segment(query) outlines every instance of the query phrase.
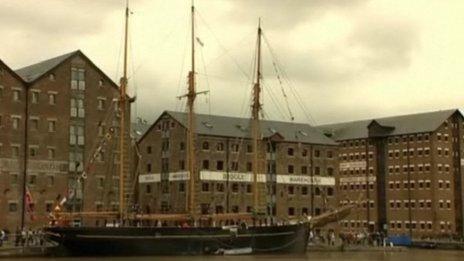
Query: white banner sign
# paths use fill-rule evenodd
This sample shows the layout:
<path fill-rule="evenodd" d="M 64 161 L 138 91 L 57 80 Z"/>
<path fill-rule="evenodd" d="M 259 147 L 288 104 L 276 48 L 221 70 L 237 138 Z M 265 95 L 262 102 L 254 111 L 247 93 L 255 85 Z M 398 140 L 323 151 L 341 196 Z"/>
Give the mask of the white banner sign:
<path fill-rule="evenodd" d="M 335 177 L 329 177 L 313 176 L 313 183 L 310 176 L 291 175 L 277 175 L 276 183 L 281 184 L 309 185 L 334 186 L 335 184 Z M 227 179 L 227 173 L 223 172 L 207 171 L 200 171 L 200 179 L 207 181 L 217 181 L 224 182 L 228 180 L 230 182 L 240 182 L 253 183 L 253 177 L 252 173 L 241 173 L 235 172 L 229 173 L 229 179 Z M 147 174 L 145 175 L 139 175 L 139 183 L 161 182 L 161 174 Z M 169 173 L 169 181 L 176 181 L 189 180 L 189 172 L 175 172 L 173 173 Z M 270 176 L 263 174 L 258 174 L 258 182 L 263 183 L 270 179 Z"/>
<path fill-rule="evenodd" d="M 42 172 L 47 173 L 68 173 L 68 161 L 42 160 L 28 160 L 28 172 L 38 173 Z M 0 170 L 5 171 L 13 172 L 17 172 L 21 171 L 19 159 L 0 158 Z"/>
<path fill-rule="evenodd" d="M 160 182 L 161 180 L 161 175 L 159 174 L 144 174 L 139 176 L 139 183 L 147 183 Z"/>
<path fill-rule="evenodd" d="M 351 169 L 365 169 L 366 167 L 366 162 L 364 161 L 357 161 L 355 162 L 343 162 L 339 164 L 340 170 Z"/>
<path fill-rule="evenodd" d="M 227 181 L 227 173 L 225 172 L 203 171 L 200 171 L 200 176 L 201 180 L 222 181 Z M 244 173 L 233 172 L 229 173 L 229 181 L 232 182 L 253 182 L 253 174 L 251 173 Z M 258 182 L 266 182 L 266 174 L 258 174 Z"/>
<path fill-rule="evenodd" d="M 187 171 L 183 171 L 181 172 L 177 172 L 169 173 L 169 181 L 178 181 L 189 180 L 189 173 Z"/>
<path fill-rule="evenodd" d="M 313 184 L 315 185 L 330 186 L 334 186 L 335 184 L 335 178 L 331 177 L 324 177 L 316 176 L 312 178 L 313 182 L 311 181 L 311 177 L 309 176 L 287 175 L 278 175 L 277 178 L 277 183 L 280 184 L 286 184 L 305 185 L 309 185 Z"/>
<path fill-rule="evenodd" d="M 366 183 L 366 177 L 364 176 L 359 176 L 357 177 L 350 177 L 340 178 L 340 183 Z M 376 177 L 374 176 L 370 176 L 368 179 L 369 182 L 374 182 L 376 181 Z"/>

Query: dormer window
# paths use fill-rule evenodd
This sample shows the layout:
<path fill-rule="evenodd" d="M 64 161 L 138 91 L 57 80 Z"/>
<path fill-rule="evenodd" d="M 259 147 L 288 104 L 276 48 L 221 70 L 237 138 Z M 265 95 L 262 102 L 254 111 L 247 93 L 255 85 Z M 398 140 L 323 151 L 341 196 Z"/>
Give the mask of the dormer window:
<path fill-rule="evenodd" d="M 274 134 L 275 133 L 277 132 L 276 129 L 272 128 L 268 128 L 269 131 Z"/>
<path fill-rule="evenodd" d="M 206 141 L 202 143 L 202 149 L 205 150 L 209 150 L 209 143 Z"/>
<path fill-rule="evenodd" d="M 304 136 L 308 136 L 309 135 L 305 132 L 301 130 L 300 129 L 299 133 Z"/>

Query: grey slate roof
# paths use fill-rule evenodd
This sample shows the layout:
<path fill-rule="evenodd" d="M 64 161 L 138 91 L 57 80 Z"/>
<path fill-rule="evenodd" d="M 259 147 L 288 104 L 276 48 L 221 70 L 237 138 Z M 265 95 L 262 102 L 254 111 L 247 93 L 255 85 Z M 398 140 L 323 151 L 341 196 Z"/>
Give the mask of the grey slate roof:
<path fill-rule="evenodd" d="M 32 82 L 39 78 L 46 73 L 57 66 L 68 58 L 75 54 L 79 52 L 78 50 L 62 55 L 34 64 L 15 70 L 15 71 L 24 81 L 28 82 Z"/>
<path fill-rule="evenodd" d="M 458 109 L 452 109 L 448 110 L 445 110 L 430 112 L 397 116 L 349 122 L 330 124 L 317 126 L 317 128 L 324 133 L 331 133 L 334 140 L 343 140 L 367 138 L 368 134 L 367 126 L 374 120 L 381 125 L 384 126 L 394 127 L 394 129 L 389 135 L 399 135 L 413 133 L 421 133 L 434 131 L 447 119 L 453 114 L 457 112 L 460 113 Z"/>
<path fill-rule="evenodd" d="M 131 135 L 135 140 L 139 140 L 146 132 L 150 127 L 149 123 L 138 121 L 136 122 L 132 122 L 131 125 Z"/>
<path fill-rule="evenodd" d="M 261 130 L 263 137 L 269 137 L 274 135 L 277 133 L 283 137 L 285 141 L 294 142 L 298 142 L 315 144 L 336 145 L 337 143 L 333 140 L 327 137 L 317 129 L 308 124 L 287 122 L 261 120 Z M 196 125 L 197 133 L 201 135 L 207 135 L 231 137 L 248 138 L 251 136 L 250 125 L 251 121 L 247 118 L 243 118 L 224 116 L 200 114 L 196 114 Z M 187 126 L 187 114 L 184 112 L 166 111 L 162 114 L 168 114 L 184 126 Z"/>

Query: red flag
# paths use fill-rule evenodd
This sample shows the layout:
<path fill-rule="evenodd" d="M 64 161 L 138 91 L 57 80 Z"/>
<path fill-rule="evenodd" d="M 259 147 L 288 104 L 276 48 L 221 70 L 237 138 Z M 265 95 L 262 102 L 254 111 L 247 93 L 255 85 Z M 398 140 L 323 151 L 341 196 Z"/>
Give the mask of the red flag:
<path fill-rule="evenodd" d="M 26 187 L 25 201 L 26 205 L 26 209 L 27 211 L 30 215 L 31 220 L 34 220 L 34 216 L 33 213 L 34 209 L 34 205 L 32 195 L 28 187 Z"/>

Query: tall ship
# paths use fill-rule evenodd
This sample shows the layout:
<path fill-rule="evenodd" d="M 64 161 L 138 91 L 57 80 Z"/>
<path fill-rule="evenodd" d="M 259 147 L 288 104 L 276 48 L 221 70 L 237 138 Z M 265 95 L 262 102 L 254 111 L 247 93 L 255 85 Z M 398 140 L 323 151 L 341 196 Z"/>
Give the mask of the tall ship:
<path fill-rule="evenodd" d="M 261 46 L 262 30 L 259 24 L 257 32 L 257 48 L 255 64 L 255 74 L 253 86 L 252 111 L 250 120 L 253 157 L 252 181 L 253 207 L 252 212 L 240 213 L 202 214 L 197 210 L 196 191 L 200 178 L 196 160 L 195 145 L 195 99 L 200 92 L 196 92 L 195 49 L 195 8 L 192 3 L 191 10 L 191 69 L 188 75 L 188 91 L 182 97 L 187 99 L 188 128 L 187 133 L 187 154 L 188 184 L 186 189 L 187 205 L 184 213 L 143 214 L 133 209 L 125 196 L 125 165 L 127 154 L 125 152 L 126 123 L 130 115 L 124 114 L 130 101 L 126 92 L 128 82 L 127 73 L 127 46 L 129 15 L 129 6 L 125 11 L 125 35 L 124 68 L 120 83 L 119 110 L 120 123 L 119 130 L 119 210 L 110 212 L 68 212 L 56 211 L 53 215 L 52 225 L 44 230 L 47 237 L 58 244 L 58 249 L 54 250 L 55 253 L 74 256 L 89 256 L 104 255 L 108 256 L 165 255 L 194 255 L 217 254 L 305 253 L 311 227 L 324 224 L 345 215 L 350 210 L 350 206 L 316 217 L 289 221 L 284 223 L 268 222 L 264 216 L 265 210 L 259 200 L 260 192 L 258 178 L 261 171 L 259 163 L 262 159 L 259 153 L 262 143 L 260 127 L 261 95 Z M 116 220 L 112 225 L 74 227 L 67 225 L 66 220 L 85 218 Z"/>

